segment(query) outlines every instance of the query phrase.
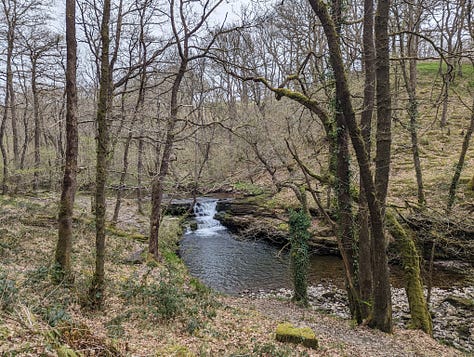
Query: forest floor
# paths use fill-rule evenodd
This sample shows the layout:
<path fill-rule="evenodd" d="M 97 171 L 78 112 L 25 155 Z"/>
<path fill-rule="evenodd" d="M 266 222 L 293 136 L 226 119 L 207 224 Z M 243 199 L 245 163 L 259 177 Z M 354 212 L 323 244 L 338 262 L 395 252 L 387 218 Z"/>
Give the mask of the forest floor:
<path fill-rule="evenodd" d="M 78 196 L 74 227 L 76 234 L 73 251 L 73 267 L 76 281 L 71 285 L 53 284 L 51 264 L 57 235 L 56 224 L 57 196 L 43 194 L 29 197 L 0 197 L 0 356 L 11 356 L 167 356 L 464 356 L 462 352 L 441 344 L 421 332 L 397 329 L 390 335 L 355 325 L 351 321 L 296 306 L 286 300 L 233 297 L 216 294 L 188 275 L 183 263 L 174 253 L 181 234 L 180 221 L 176 218 L 166 218 L 160 239 L 163 263 L 159 264 L 142 259 L 141 263 L 131 264 L 129 258 L 147 246 L 140 231 L 147 228 L 146 218 L 137 214 L 135 205 L 130 201 L 125 200 L 118 226 L 109 228 L 106 272 L 107 290 L 104 307 L 99 311 L 87 310 L 87 288 L 93 273 L 94 261 L 94 225 L 88 197 Z M 275 330 L 278 324 L 285 321 L 313 329 L 319 341 L 318 350 L 280 343 L 275 340 Z"/>

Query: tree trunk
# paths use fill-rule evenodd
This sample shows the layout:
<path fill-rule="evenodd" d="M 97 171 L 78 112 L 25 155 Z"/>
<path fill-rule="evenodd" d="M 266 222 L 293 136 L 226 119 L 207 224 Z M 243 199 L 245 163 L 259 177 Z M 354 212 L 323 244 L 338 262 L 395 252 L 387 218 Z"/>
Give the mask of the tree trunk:
<path fill-rule="evenodd" d="M 55 262 L 62 275 L 66 277 L 71 275 L 71 255 L 73 234 L 72 225 L 73 210 L 75 197 L 77 176 L 78 138 L 76 69 L 77 53 L 75 17 L 75 0 L 66 0 L 66 44 L 67 48 L 66 89 L 66 152 L 62 190 L 59 206 L 58 223 L 58 238 L 55 255 Z"/>
<path fill-rule="evenodd" d="M 36 62 L 36 58 L 33 57 L 31 61 L 32 67 L 31 80 L 31 84 L 33 99 L 33 106 L 34 128 L 34 175 L 33 190 L 37 191 L 39 184 L 39 173 L 41 160 L 40 153 L 40 140 L 41 132 L 39 112 L 39 104 L 37 88 L 37 82 L 36 84 L 37 76 L 36 69 L 37 67 Z"/>
<path fill-rule="evenodd" d="M 388 23 L 390 6 L 390 0 L 378 0 L 375 18 L 376 68 L 377 126 L 376 140 L 377 140 L 375 161 L 376 165 L 375 174 L 375 186 L 376 200 L 380 203 L 381 228 L 383 232 L 383 223 L 389 178 L 391 154 L 391 107 L 390 74 Z M 391 317 L 391 296 L 387 256 L 386 251 L 388 242 L 383 234 L 379 236 L 375 236 L 372 240 L 374 286 L 374 300 L 373 319 L 374 325 L 385 331 L 391 331 L 392 326 Z M 372 219 L 373 214 L 371 210 Z"/>
<path fill-rule="evenodd" d="M 430 335 L 432 335 L 433 329 L 431 317 L 426 300 L 424 296 L 423 287 L 420 269 L 420 258 L 415 244 L 397 220 L 392 212 L 388 212 L 386 216 L 388 228 L 395 241 L 401 256 L 407 295 L 408 299 L 411 317 L 410 328 L 416 329 L 420 329 Z"/>
<path fill-rule="evenodd" d="M 364 0 L 363 55 L 365 74 L 363 109 L 361 119 L 361 131 L 367 152 L 367 156 L 369 161 L 371 156 L 371 130 L 374 107 L 375 91 L 375 50 L 373 30 L 374 30 L 374 5 L 373 0 Z M 369 225 L 369 210 L 362 181 L 360 183 L 359 208 L 358 220 L 359 222 L 359 264 L 358 279 L 361 303 L 361 317 L 363 320 L 368 318 L 370 314 L 370 308 L 372 300 L 372 292 L 373 288 L 372 277 L 371 241 Z"/>
<path fill-rule="evenodd" d="M 5 195 L 7 194 L 9 189 L 8 185 L 9 175 L 9 162 L 8 157 L 7 148 L 4 142 L 5 135 L 6 123 L 8 119 L 9 92 L 7 88 L 5 95 L 5 103 L 0 130 L 0 148 L 2 155 L 3 167 L 2 190 L 2 194 Z"/>
<path fill-rule="evenodd" d="M 347 273 L 346 280 L 349 304 L 352 318 L 361 323 L 361 312 L 359 295 L 356 289 L 354 288 L 356 279 L 355 278 L 356 273 L 355 264 L 356 255 L 355 248 L 353 225 L 352 199 L 350 191 L 350 184 L 351 180 L 350 169 L 350 157 L 349 153 L 347 129 L 345 127 L 343 115 L 340 112 L 336 113 L 337 131 L 337 145 L 338 149 L 337 162 L 336 187 L 338 207 L 337 206 L 338 216 L 338 234 L 344 254 Z"/>
<path fill-rule="evenodd" d="M 418 139 L 418 104 L 416 91 L 417 83 L 417 66 L 418 46 L 419 41 L 418 36 L 409 33 L 408 38 L 408 43 L 407 54 L 409 58 L 409 75 L 406 74 L 405 61 L 402 61 L 404 79 L 409 98 L 409 103 L 408 112 L 410 121 L 409 126 L 412 148 L 412 152 L 417 183 L 418 204 L 422 207 L 426 206 L 426 201 L 424 191 L 423 177 L 422 172 L 420 158 Z M 419 4 L 417 4 L 415 9 L 414 5 L 409 6 L 409 21 L 408 25 L 410 30 L 416 33 L 419 31 L 419 22 L 417 18 L 415 18 L 420 12 Z M 402 42 L 400 46 L 404 46 Z"/>
<path fill-rule="evenodd" d="M 4 109 L 10 109 L 12 127 L 14 162 L 15 168 L 18 168 L 20 156 L 19 152 L 18 133 L 17 125 L 16 106 L 15 95 L 13 83 L 13 71 L 12 66 L 14 45 L 15 35 L 15 29 L 13 25 L 9 23 L 9 27 L 7 37 L 7 47 L 6 70 L 6 78 L 9 96 L 9 106 Z"/>
<path fill-rule="evenodd" d="M 313 9 L 320 20 L 327 38 L 331 63 L 336 81 L 336 95 L 343 113 L 345 122 L 348 129 L 358 162 L 371 217 L 371 231 L 373 240 L 374 271 L 378 271 L 374 279 L 374 307 L 372 325 L 381 330 L 387 332 L 392 332 L 391 300 L 386 251 L 387 244 L 384 231 L 382 209 L 384 201 L 379 201 L 376 197 L 376 191 L 364 141 L 355 119 L 355 113 L 352 104 L 341 53 L 339 43 L 334 24 L 328 13 L 325 3 L 320 0 L 309 0 Z"/>
<path fill-rule="evenodd" d="M 143 163 L 144 149 L 144 140 L 142 139 L 143 133 L 143 129 L 140 132 L 140 137 L 138 141 L 138 147 L 137 170 L 137 201 L 138 211 L 140 214 L 144 214 L 143 205 L 143 175 L 144 167 Z"/>
<path fill-rule="evenodd" d="M 112 222 L 114 225 L 117 223 L 121 205 L 123 191 L 126 179 L 128 172 L 128 168 L 129 164 L 128 160 L 130 145 L 132 140 L 133 134 L 131 128 L 130 129 L 124 146 L 123 161 L 123 165 L 119 183 L 117 190 L 116 202 L 113 215 Z M 132 125 L 133 127 L 133 122 Z"/>
<path fill-rule="evenodd" d="M 96 258 L 95 271 L 91 287 L 89 293 L 89 297 L 92 307 L 96 308 L 100 308 L 103 302 L 104 296 L 105 268 L 105 254 L 106 234 L 105 230 L 106 206 L 106 191 L 108 145 L 109 139 L 107 118 L 109 109 L 110 93 L 111 88 L 110 81 L 109 47 L 110 41 L 109 32 L 110 10 L 111 5 L 110 0 L 104 0 L 103 11 L 103 15 L 101 25 L 101 45 L 102 49 L 101 58 L 101 67 L 99 87 L 99 94 L 97 112 L 97 155 L 96 172 L 95 205 L 96 241 Z"/>
<path fill-rule="evenodd" d="M 166 132 L 166 139 L 164 145 L 158 173 L 153 180 L 152 185 L 152 209 L 150 219 L 150 225 L 149 252 L 155 259 L 159 260 L 160 258 L 158 243 L 162 212 L 161 208 L 164 188 L 164 181 L 168 173 L 173 144 L 174 144 L 174 132 L 178 116 L 179 108 L 178 97 L 180 86 L 187 69 L 187 53 L 182 61 L 172 87 L 170 105 L 170 117 L 168 118 Z"/>

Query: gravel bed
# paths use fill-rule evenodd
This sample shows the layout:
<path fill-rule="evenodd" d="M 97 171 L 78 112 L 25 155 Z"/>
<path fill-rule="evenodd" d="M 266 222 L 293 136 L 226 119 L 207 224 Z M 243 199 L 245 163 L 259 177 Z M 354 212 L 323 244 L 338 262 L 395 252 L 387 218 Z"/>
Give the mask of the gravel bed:
<path fill-rule="evenodd" d="M 432 288 L 430 309 L 433 320 L 433 337 L 439 341 L 445 343 L 470 354 L 474 352 L 474 286 L 467 287 L 457 287 L 449 289 Z M 311 307 L 315 310 L 346 319 L 351 319 L 345 290 L 339 289 L 331 284 L 319 285 L 308 287 L 309 302 Z M 410 316 L 408 303 L 404 288 L 392 288 L 392 299 L 393 317 L 395 326 L 406 329 Z M 276 290 L 266 291 L 244 291 L 239 295 L 255 299 L 276 298 L 285 301 L 289 300 L 293 294 L 293 290 L 281 288 Z"/>

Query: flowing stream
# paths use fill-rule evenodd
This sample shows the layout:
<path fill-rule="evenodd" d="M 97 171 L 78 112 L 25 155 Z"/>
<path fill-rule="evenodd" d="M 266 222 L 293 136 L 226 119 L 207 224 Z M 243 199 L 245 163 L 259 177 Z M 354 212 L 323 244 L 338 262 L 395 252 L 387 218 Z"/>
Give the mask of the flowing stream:
<path fill-rule="evenodd" d="M 191 274 L 213 289 L 229 294 L 238 294 L 245 291 L 255 292 L 261 290 L 267 290 L 283 288 L 292 288 L 292 280 L 289 265 L 289 255 L 287 250 L 282 251 L 277 247 L 265 241 L 257 240 L 240 240 L 229 232 L 218 220 L 214 219 L 216 212 L 217 199 L 209 198 L 199 198 L 194 207 L 195 220 L 197 224 L 197 230 L 188 230 L 184 235 L 180 245 L 180 254 Z M 340 288 L 344 288 L 344 274 L 341 259 L 335 256 L 329 256 L 311 255 L 310 260 L 310 266 L 308 278 L 309 285 L 314 285 L 330 283 Z M 461 284 L 460 277 L 441 271 L 434 271 L 433 287 L 448 287 Z M 398 266 L 391 266 L 391 282 L 394 287 L 403 287 L 402 269 Z"/>
<path fill-rule="evenodd" d="M 197 277 L 208 286 L 224 293 L 235 294 L 247 290 L 256 291 L 262 289 L 266 290 L 292 286 L 288 252 L 286 251 L 280 252 L 278 248 L 264 241 L 238 240 L 215 218 L 217 199 L 199 199 L 194 207 L 194 212 L 197 225 L 197 230 L 186 232 L 180 244 L 180 254 L 192 275 Z M 330 256 L 314 256 L 312 260 L 309 281 L 313 284 L 327 280 L 339 285 L 343 283 L 342 265 L 339 258 Z"/>

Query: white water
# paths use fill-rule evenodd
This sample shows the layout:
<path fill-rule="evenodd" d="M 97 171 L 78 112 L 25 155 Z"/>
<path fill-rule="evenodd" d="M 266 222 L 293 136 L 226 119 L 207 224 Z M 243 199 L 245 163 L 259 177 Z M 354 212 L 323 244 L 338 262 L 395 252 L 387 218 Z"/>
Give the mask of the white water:
<path fill-rule="evenodd" d="M 197 229 L 194 233 L 201 236 L 206 235 L 214 235 L 218 232 L 226 229 L 218 220 L 214 219 L 216 213 L 217 199 L 204 199 L 202 200 L 198 200 L 194 206 L 194 212 L 195 218 L 197 225 Z"/>

